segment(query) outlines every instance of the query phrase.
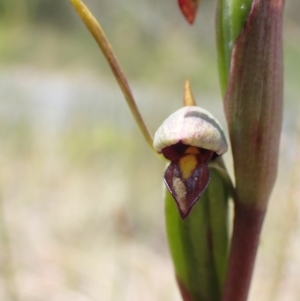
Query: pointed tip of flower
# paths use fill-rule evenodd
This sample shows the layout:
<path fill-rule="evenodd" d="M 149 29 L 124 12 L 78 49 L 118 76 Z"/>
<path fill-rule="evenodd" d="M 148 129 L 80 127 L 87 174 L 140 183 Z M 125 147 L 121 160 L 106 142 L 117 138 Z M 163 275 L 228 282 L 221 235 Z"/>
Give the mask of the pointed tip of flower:
<path fill-rule="evenodd" d="M 188 23 L 193 24 L 195 20 L 196 15 L 199 2 L 199 0 L 178 0 L 178 3 L 181 10 Z"/>
<path fill-rule="evenodd" d="M 196 106 L 196 103 L 193 94 L 191 90 L 190 83 L 188 79 L 186 79 L 184 87 L 184 98 L 183 100 L 184 106 Z"/>
<path fill-rule="evenodd" d="M 179 203 L 176 202 L 178 209 L 179 212 L 182 219 L 183 220 L 187 218 L 192 208 L 192 206 L 188 208 L 188 210 L 181 208 L 180 209 Z"/>

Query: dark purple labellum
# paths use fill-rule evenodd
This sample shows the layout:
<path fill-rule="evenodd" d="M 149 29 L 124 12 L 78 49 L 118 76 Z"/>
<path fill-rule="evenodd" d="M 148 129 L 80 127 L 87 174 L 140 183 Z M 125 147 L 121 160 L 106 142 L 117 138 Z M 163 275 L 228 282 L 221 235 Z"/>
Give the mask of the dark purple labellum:
<path fill-rule="evenodd" d="M 182 218 L 186 218 L 195 203 L 199 199 L 206 189 L 208 185 L 210 178 L 210 174 L 207 162 L 203 163 L 199 160 L 198 156 L 187 155 L 182 158 L 176 162 L 171 162 L 167 168 L 164 175 L 164 181 L 168 189 L 174 198 Z M 186 162 L 182 162 L 183 159 Z"/>

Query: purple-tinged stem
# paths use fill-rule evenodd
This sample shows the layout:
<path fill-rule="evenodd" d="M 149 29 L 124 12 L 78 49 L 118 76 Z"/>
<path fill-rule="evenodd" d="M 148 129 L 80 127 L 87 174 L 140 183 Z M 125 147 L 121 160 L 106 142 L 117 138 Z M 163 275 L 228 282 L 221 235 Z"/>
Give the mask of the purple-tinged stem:
<path fill-rule="evenodd" d="M 231 249 L 228 266 L 229 267 L 224 289 L 222 301 L 246 301 L 247 299 L 253 271 L 259 240 L 260 234 L 266 211 L 267 210 L 261 210 L 254 207 L 251 208 L 244 204 L 235 205 L 235 212 L 234 227 L 231 245 Z"/>
<path fill-rule="evenodd" d="M 234 162 L 236 182 L 234 226 L 226 278 L 222 301 L 247 301 L 259 240 L 261 230 L 270 195 L 276 179 L 279 144 L 282 120 L 283 90 L 282 39 L 282 20 L 284 0 L 253 0 L 252 6 L 243 30 L 236 41 L 232 52 L 229 78 L 224 105 L 230 136 Z"/>

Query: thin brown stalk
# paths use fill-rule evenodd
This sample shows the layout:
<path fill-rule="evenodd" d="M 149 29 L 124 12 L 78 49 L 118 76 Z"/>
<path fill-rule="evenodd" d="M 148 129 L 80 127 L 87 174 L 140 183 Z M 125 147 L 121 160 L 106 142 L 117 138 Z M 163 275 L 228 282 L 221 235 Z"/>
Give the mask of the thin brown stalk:
<path fill-rule="evenodd" d="M 121 89 L 129 107 L 133 116 L 139 127 L 146 141 L 149 145 L 152 150 L 153 148 L 153 139 L 138 109 L 132 93 L 128 83 L 124 74 L 113 52 L 112 48 L 107 39 L 100 25 L 89 10 L 84 3 L 79 0 L 71 0 L 72 3 L 78 14 L 94 38 L 103 53 Z"/>

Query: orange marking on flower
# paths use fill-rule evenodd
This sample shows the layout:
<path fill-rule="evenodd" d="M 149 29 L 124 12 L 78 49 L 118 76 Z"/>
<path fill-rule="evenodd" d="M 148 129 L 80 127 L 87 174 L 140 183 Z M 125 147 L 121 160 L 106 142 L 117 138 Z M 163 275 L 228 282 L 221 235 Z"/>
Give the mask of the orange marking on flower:
<path fill-rule="evenodd" d="M 197 166 L 198 160 L 197 162 L 197 157 L 194 155 L 185 155 L 179 160 L 178 165 L 181 172 L 181 174 L 184 180 L 185 180 L 189 179 Z"/>

